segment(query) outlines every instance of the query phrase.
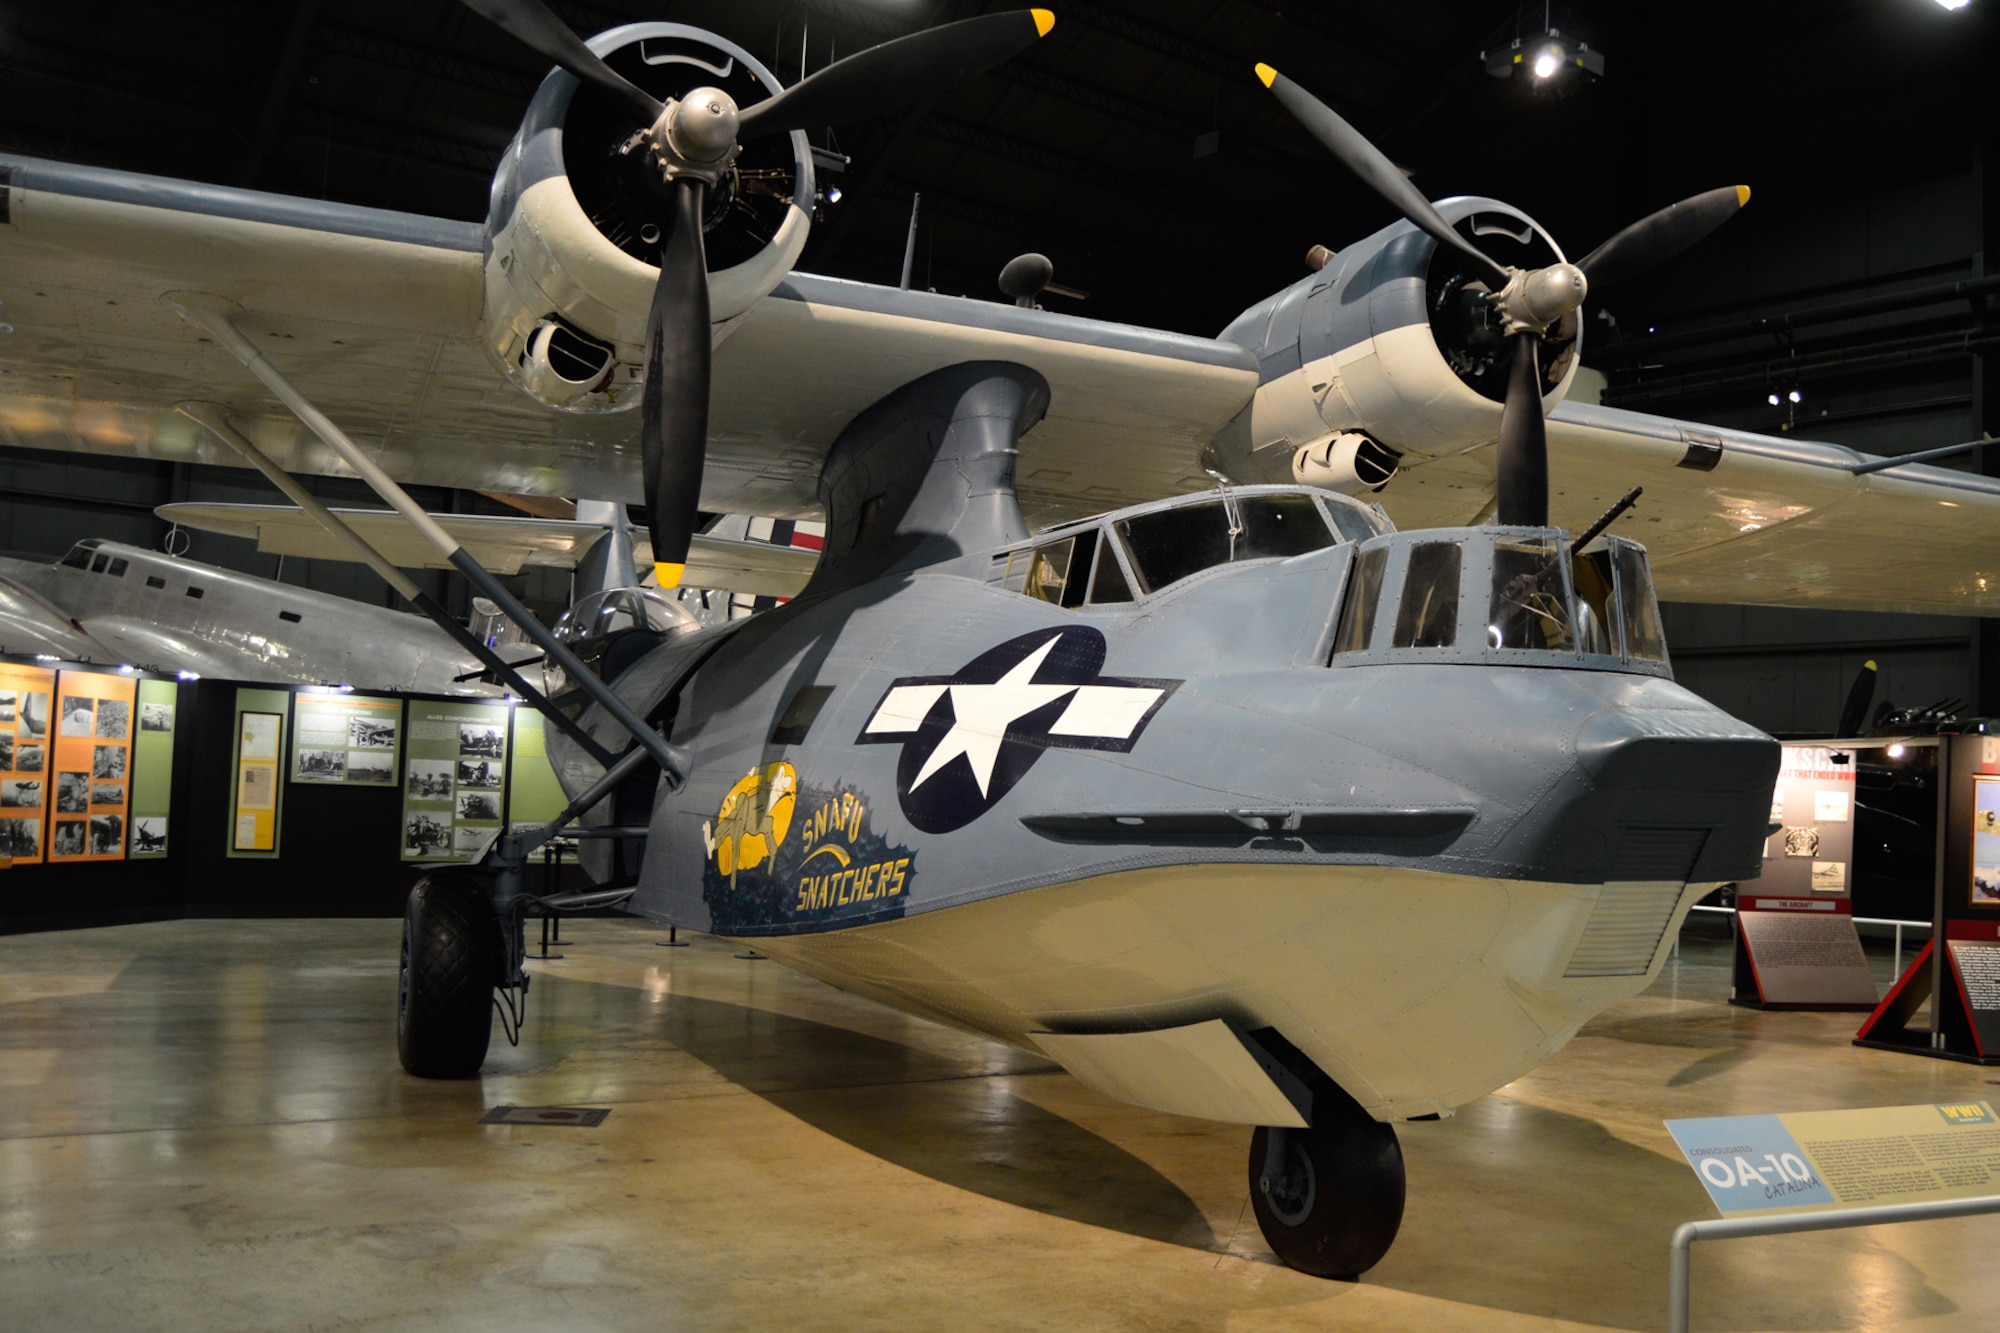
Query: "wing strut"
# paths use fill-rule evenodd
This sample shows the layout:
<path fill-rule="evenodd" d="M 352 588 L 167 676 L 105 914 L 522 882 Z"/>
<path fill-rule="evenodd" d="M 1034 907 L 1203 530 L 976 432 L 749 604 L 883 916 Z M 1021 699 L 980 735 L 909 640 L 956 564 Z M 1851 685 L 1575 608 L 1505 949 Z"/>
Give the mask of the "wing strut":
<path fill-rule="evenodd" d="M 658 766 L 666 782 L 676 791 L 688 778 L 689 755 L 648 726 L 440 525 L 260 353 L 232 322 L 234 307 L 210 295 L 180 292 L 162 298 L 175 311 L 230 352 L 392 508 L 408 522 L 575 681 L 594 702 L 623 727 Z M 532 706 L 579 743 L 601 764 L 610 765 L 613 757 L 574 721 L 496 658 L 491 664 Z M 295 491 L 277 483 L 342 542 L 366 551 L 370 567 L 388 563 L 375 550 L 299 488 Z M 390 584 L 461 642 L 474 637 L 398 572 Z M 221 437 L 272 477 L 286 474 L 233 429 Z M 213 430 L 215 424 L 191 413 L 187 415 Z M 490 650 L 479 644 L 482 661 Z"/>

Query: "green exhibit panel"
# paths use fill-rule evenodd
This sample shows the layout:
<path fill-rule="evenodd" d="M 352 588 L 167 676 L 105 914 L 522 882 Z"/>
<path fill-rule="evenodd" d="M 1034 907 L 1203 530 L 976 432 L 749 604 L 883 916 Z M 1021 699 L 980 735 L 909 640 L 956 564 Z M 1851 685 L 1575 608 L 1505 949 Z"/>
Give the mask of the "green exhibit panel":
<path fill-rule="evenodd" d="M 406 861 L 463 862 L 476 859 L 504 826 L 511 707 L 503 702 L 413 699 L 407 705 L 406 745 L 407 763 L 403 806 L 401 858 Z"/>
<path fill-rule="evenodd" d="M 394 786 L 401 747 L 402 700 L 390 697 L 357 694 L 340 687 L 308 688 L 296 695 L 290 773 L 292 782 L 330 785 Z"/>
<path fill-rule="evenodd" d="M 161 859 L 168 855 L 173 789 L 178 684 L 167 680 L 143 680 L 138 685 L 138 724 L 132 741 L 132 761 L 129 857 L 133 859 Z"/>
<path fill-rule="evenodd" d="M 545 719 L 531 708 L 513 708 L 512 744 L 508 767 L 508 828 L 512 830 L 552 823 L 567 805 L 567 798 L 561 787 L 547 753 Z"/>

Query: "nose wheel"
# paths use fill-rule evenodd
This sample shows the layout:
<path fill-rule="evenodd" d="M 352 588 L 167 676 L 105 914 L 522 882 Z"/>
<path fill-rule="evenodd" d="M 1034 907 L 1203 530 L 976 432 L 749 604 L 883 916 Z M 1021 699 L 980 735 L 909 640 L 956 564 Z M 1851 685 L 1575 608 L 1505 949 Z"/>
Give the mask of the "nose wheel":
<path fill-rule="evenodd" d="M 1393 1127 L 1373 1119 L 1338 1086 L 1323 1078 L 1313 1081 L 1313 1125 L 1304 1129 L 1259 1127 L 1253 1134 L 1248 1160 L 1252 1206 L 1267 1243 L 1288 1266 L 1319 1277 L 1353 1280 L 1384 1257 L 1401 1226 L 1406 1192 L 1404 1162 Z"/>
<path fill-rule="evenodd" d="M 476 1075 L 487 1054 L 491 1034 L 494 988 L 500 980 L 501 930 L 488 890 L 476 877 L 462 870 L 444 869 L 431 872 L 412 889 L 406 908 L 398 983 L 398 1046 L 402 1064 L 410 1074 L 430 1078 L 466 1078 Z"/>

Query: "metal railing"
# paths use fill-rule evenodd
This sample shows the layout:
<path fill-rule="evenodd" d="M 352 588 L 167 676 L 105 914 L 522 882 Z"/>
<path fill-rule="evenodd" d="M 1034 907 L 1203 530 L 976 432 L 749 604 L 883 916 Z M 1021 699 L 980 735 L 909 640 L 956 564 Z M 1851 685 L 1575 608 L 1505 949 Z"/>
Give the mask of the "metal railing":
<path fill-rule="evenodd" d="M 1849 1208 L 1799 1214 L 1717 1219 L 1685 1223 L 1675 1230 L 1670 1244 L 1668 1310 L 1668 1333 L 1688 1333 L 1692 1245 L 1695 1241 L 1787 1234 L 1852 1227 L 1949 1218 L 2000 1212 L 2000 1196 L 1982 1196 L 1973 1198 Z"/>

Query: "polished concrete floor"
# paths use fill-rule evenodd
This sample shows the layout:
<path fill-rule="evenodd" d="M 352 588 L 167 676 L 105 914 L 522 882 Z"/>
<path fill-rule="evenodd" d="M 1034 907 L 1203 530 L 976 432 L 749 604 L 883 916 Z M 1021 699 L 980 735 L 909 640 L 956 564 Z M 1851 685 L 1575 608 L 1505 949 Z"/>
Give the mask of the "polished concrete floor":
<path fill-rule="evenodd" d="M 1247 1210 L 1246 1132 L 1108 1103 L 1044 1061 L 845 996 L 711 939 L 668 950 L 655 929 L 626 921 L 569 922 L 566 958 L 538 964 L 522 1046 L 499 1043 L 480 1081 L 426 1084 L 399 1070 L 391 1030 L 397 922 L 181 922 L 0 939 L 0 1329 L 49 1329 L 1190 1329 L 1495 1330 L 1663 1327 L 1667 1235 L 1678 1222 L 1714 1214 L 1660 1124 L 1663 1117 L 1991 1098 L 1999 1071 L 1852 1048 L 1853 1015 L 1759 1014 L 1726 1006 L 1726 951 L 1691 942 L 1650 991 L 1603 1014 L 1555 1061 L 1447 1121 L 1403 1127 L 1411 1194 L 1401 1239 L 1360 1284 L 1323 1283 L 1276 1265 Z M 1696 1253 L 1695 1328 L 1706 1330 L 2000 1328 L 2000 1217 L 1707 1246 Z M 608 1106 L 599 1128 L 480 1126 L 496 1104 Z"/>

